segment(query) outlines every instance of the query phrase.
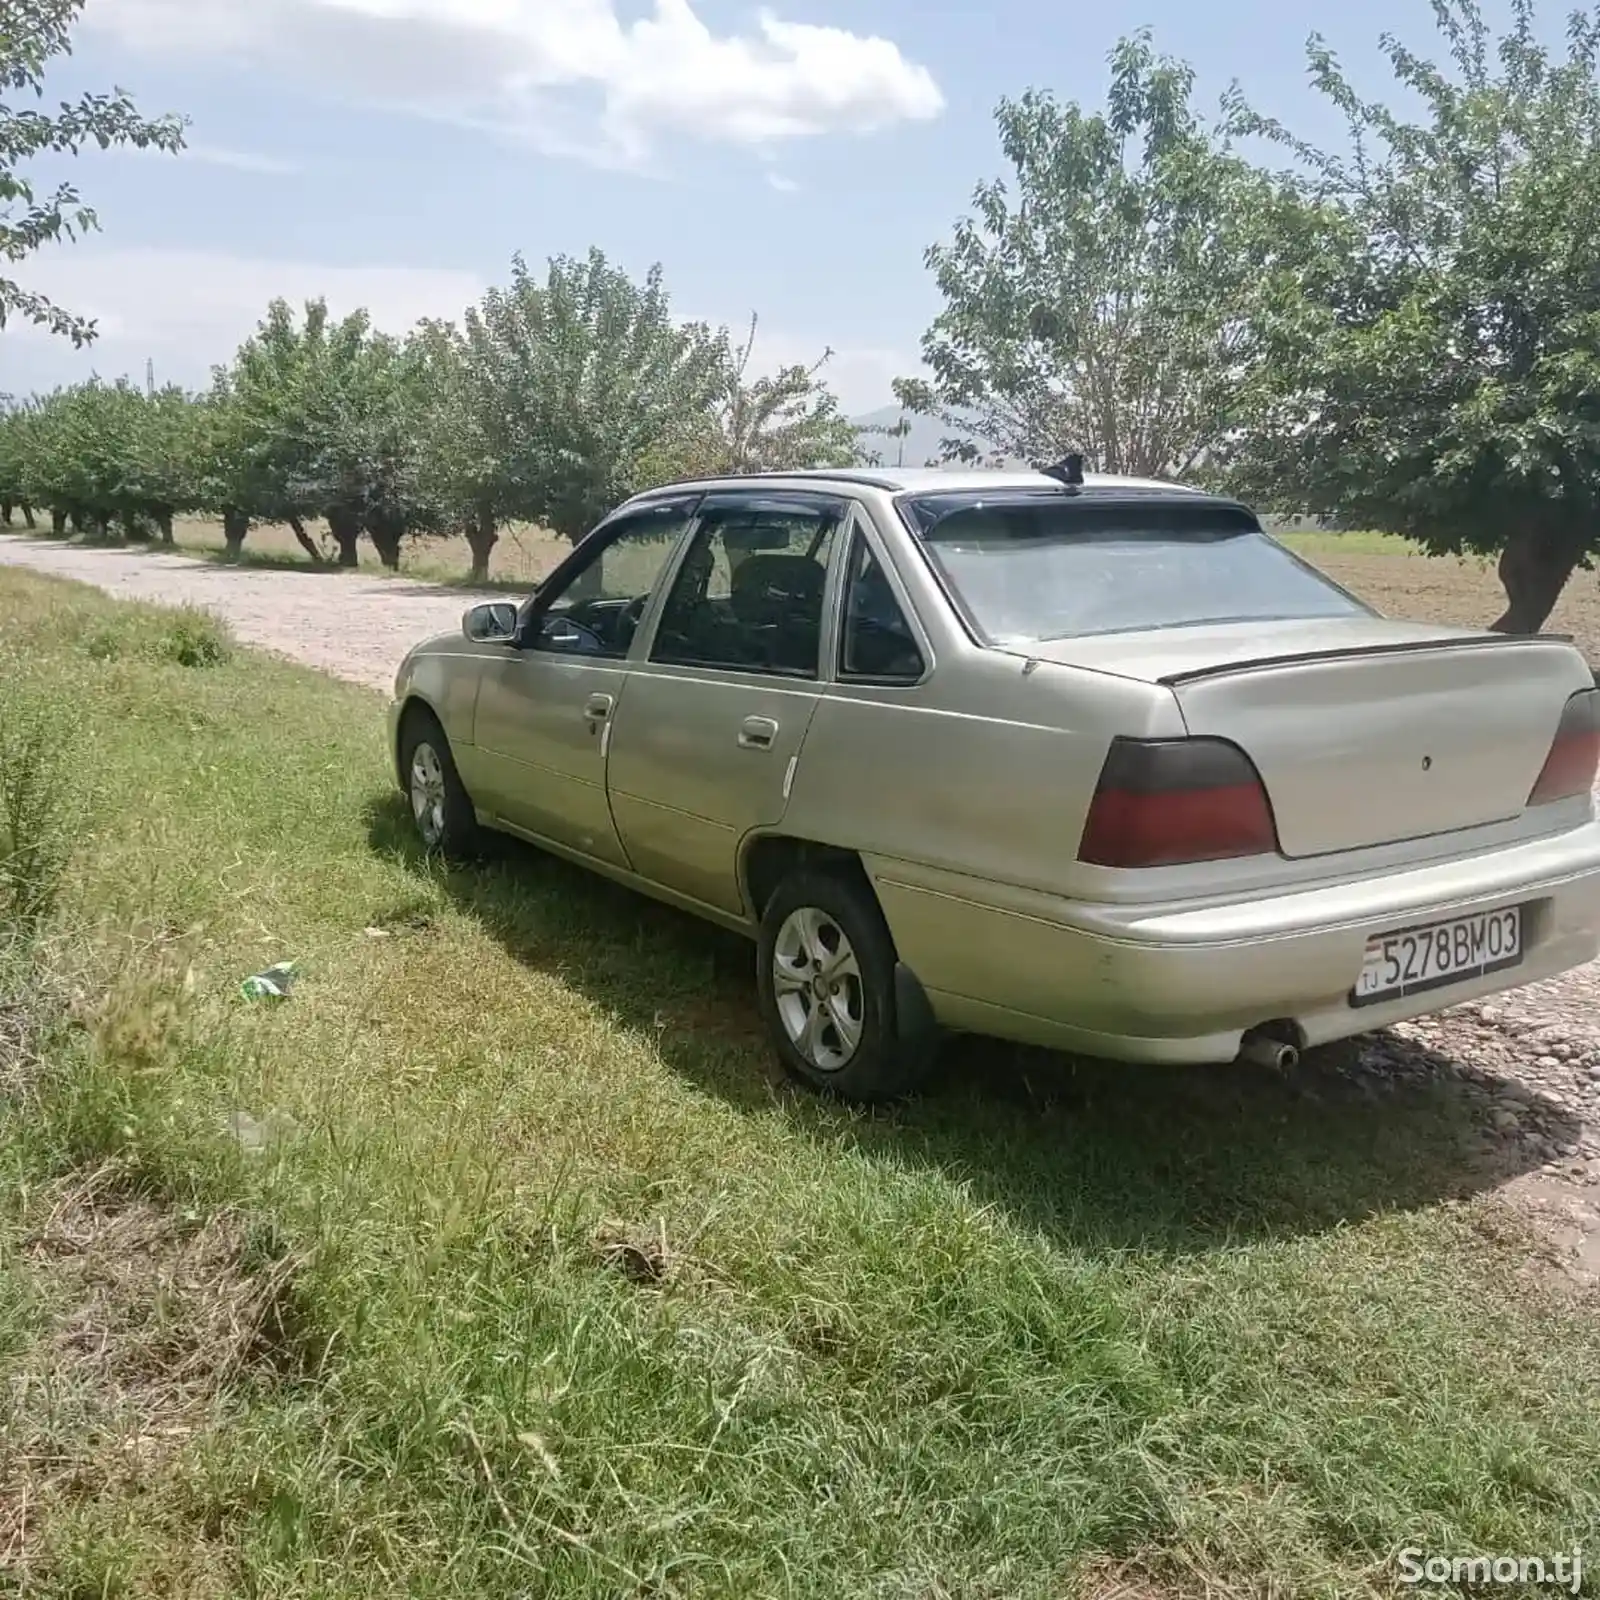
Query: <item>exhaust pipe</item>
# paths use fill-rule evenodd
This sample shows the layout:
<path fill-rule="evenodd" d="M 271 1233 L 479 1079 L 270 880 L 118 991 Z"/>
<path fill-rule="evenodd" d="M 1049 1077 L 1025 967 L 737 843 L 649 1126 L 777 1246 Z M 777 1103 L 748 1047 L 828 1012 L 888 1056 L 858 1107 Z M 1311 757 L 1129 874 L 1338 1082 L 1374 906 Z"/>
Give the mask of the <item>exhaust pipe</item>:
<path fill-rule="evenodd" d="M 1255 1065 L 1284 1072 L 1292 1071 L 1298 1064 L 1300 1055 L 1298 1046 L 1272 1034 L 1266 1027 L 1247 1031 L 1241 1042 L 1239 1060 Z"/>

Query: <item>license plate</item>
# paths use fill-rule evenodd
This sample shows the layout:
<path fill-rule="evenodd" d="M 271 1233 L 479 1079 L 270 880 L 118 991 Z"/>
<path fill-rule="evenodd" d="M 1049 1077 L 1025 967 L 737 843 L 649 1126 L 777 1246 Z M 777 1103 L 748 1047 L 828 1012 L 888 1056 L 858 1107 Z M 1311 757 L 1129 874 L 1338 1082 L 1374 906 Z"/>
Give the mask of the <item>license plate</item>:
<path fill-rule="evenodd" d="M 1351 1004 L 1359 1006 L 1405 997 L 1518 965 L 1522 959 L 1522 907 L 1512 907 L 1408 928 L 1376 936 L 1367 942 L 1362 970 L 1351 996 Z"/>

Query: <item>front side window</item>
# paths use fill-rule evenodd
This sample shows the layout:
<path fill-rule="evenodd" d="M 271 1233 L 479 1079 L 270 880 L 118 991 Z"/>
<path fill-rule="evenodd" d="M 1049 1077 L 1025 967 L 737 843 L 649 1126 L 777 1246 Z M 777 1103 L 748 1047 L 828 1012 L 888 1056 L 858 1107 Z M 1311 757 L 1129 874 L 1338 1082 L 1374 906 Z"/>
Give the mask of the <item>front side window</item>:
<path fill-rule="evenodd" d="M 846 586 L 844 623 L 840 646 L 841 676 L 879 681 L 913 682 L 921 678 L 926 666 L 913 632 L 885 572 L 866 540 L 858 534 L 852 553 Z"/>
<path fill-rule="evenodd" d="M 997 645 L 1023 644 L 1061 638 L 1237 622 L 1313 619 L 1371 615 L 1370 610 L 1264 534 L 1253 516 L 1242 508 L 1198 498 L 1191 505 L 1171 497 L 1098 499 L 1047 490 L 919 496 L 902 502 L 902 512 L 947 585 L 982 633 Z"/>
<path fill-rule="evenodd" d="M 663 609 L 651 657 L 658 662 L 812 678 L 817 677 L 827 568 L 841 519 L 841 509 L 831 502 L 754 498 L 708 505 Z"/>
<path fill-rule="evenodd" d="M 540 594 L 541 614 L 532 644 L 535 649 L 615 659 L 625 658 L 650 597 L 667 566 L 687 525 L 689 503 L 679 502 L 644 508 L 604 531 L 599 548 L 590 559 L 565 578 L 551 595 Z"/>

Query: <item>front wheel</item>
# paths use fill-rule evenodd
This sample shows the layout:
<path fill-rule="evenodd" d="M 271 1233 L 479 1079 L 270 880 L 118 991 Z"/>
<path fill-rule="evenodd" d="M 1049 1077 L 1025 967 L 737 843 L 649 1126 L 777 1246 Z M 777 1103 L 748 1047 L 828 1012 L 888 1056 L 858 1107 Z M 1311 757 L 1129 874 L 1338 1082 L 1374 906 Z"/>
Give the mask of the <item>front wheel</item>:
<path fill-rule="evenodd" d="M 866 884 L 841 873 L 801 869 L 783 880 L 764 910 L 758 946 L 758 986 L 763 1017 L 788 1073 L 810 1086 L 858 1101 L 880 1101 L 901 1096 L 915 1088 L 931 1065 L 926 1041 L 909 1041 L 900 1037 L 895 985 L 896 953 L 882 913 Z"/>
<path fill-rule="evenodd" d="M 405 776 L 407 797 L 416 830 L 425 848 L 451 856 L 469 856 L 480 843 L 474 808 L 458 774 L 448 742 L 437 720 L 427 713 L 416 711 L 408 716 L 400 742 L 400 767 Z"/>

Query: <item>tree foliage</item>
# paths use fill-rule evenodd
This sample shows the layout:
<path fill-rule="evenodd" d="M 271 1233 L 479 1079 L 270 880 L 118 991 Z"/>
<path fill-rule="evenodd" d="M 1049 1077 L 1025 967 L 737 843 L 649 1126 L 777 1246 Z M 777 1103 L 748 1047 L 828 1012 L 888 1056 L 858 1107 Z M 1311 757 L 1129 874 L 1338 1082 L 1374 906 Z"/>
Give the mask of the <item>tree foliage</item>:
<path fill-rule="evenodd" d="M 896 385 L 906 408 L 940 418 L 954 433 L 945 454 L 972 461 L 984 453 L 974 436 L 1000 455 L 1043 461 L 1077 449 L 1100 471 L 1148 475 L 1182 473 L 1233 427 L 1254 291 L 1276 244 L 1276 214 L 1286 206 L 1282 187 L 1234 152 L 1224 131 L 1207 126 L 1192 106 L 1192 71 L 1180 62 L 1156 56 L 1142 32 L 1114 48 L 1106 109 L 1091 113 L 1038 90 L 1002 102 L 995 116 L 1013 180 L 982 184 L 952 240 L 926 253 L 945 306 L 923 339 L 923 356 L 933 378 Z"/>
<path fill-rule="evenodd" d="M 701 420 L 724 392 L 728 355 L 726 336 L 704 325 L 675 323 L 658 266 L 639 285 L 594 249 L 585 260 L 554 257 L 542 283 L 516 258 L 509 288 L 489 290 L 480 306 L 467 312 L 465 334 L 474 373 L 474 394 L 494 396 L 503 441 L 504 503 L 525 520 L 537 521 L 574 540 L 581 536 L 617 501 L 673 469 L 700 436 Z"/>
<path fill-rule="evenodd" d="M 1420 110 L 1415 121 L 1359 96 L 1321 40 L 1310 43 L 1312 81 L 1347 121 L 1348 149 L 1324 152 L 1266 121 L 1256 125 L 1297 157 L 1309 248 L 1273 276 L 1250 417 L 1225 452 L 1235 486 L 1277 506 L 1405 534 L 1433 553 L 1498 553 L 1509 605 L 1496 628 L 1536 632 L 1574 568 L 1593 553 L 1600 538 L 1600 88 L 1596 73 L 1600 13 L 1574 14 L 1559 52 L 1538 41 L 1532 0 L 1513 0 L 1510 31 L 1496 38 L 1472 0 L 1436 0 L 1435 17 L 1449 60 L 1441 66 L 1386 35 L 1383 44 L 1396 81 Z"/>
<path fill-rule="evenodd" d="M 279 299 L 203 395 L 146 394 L 125 383 L 80 385 L 0 414 L 0 500 L 46 508 L 56 526 L 140 536 L 149 525 L 169 536 L 174 511 L 191 508 L 222 517 L 227 550 L 237 557 L 254 522 L 288 523 L 313 560 L 324 558 L 307 525 L 320 519 L 341 565 L 355 565 L 363 535 L 394 568 L 406 536 L 430 532 L 466 535 L 480 581 L 501 528 L 512 520 L 542 524 L 576 540 L 624 496 L 653 482 L 694 474 L 780 468 L 856 460 L 855 432 L 814 366 L 751 377 L 752 338 L 733 356 L 725 331 L 673 321 L 658 269 L 638 285 L 594 251 L 584 262 L 558 257 L 538 281 L 517 261 L 509 288 L 490 291 L 460 325 L 425 321 L 402 340 L 375 330 L 364 310 L 336 319 L 320 299 L 297 310 Z"/>
<path fill-rule="evenodd" d="M 171 542 L 173 515 L 193 505 L 197 435 L 194 410 L 187 395 L 174 387 L 150 394 L 127 383 L 104 384 L 96 380 L 55 394 L 9 413 L 0 425 L 0 456 L 14 464 L 16 499 L 51 509 L 59 526 L 70 521 L 82 531 L 102 536 L 117 528 L 130 537 L 144 538 L 157 529 L 165 542 Z"/>
<path fill-rule="evenodd" d="M 785 471 L 856 464 L 861 458 L 858 430 L 844 414 L 836 397 L 821 377 L 833 353 L 829 348 L 813 365 L 793 364 L 771 374 L 750 375 L 760 318 L 752 314 L 745 342 L 729 355 L 721 388 L 705 414 L 704 436 L 693 451 L 698 471 L 709 474 Z"/>
<path fill-rule="evenodd" d="M 59 307 L 43 294 L 23 287 L 2 269 L 35 253 L 43 244 L 96 229 L 98 220 L 71 183 L 61 183 L 44 192 L 38 191 L 22 170 L 28 162 L 42 155 L 79 153 L 87 144 L 176 150 L 182 147 L 182 121 L 172 116 L 149 120 L 140 116 L 130 97 L 121 92 L 86 93 L 48 113 L 25 103 L 43 100 L 45 74 L 50 62 L 71 53 L 70 31 L 85 0 L 6 0 L 0 19 L 0 134 L 0 330 L 14 315 L 43 326 L 81 346 L 94 339 L 94 323 Z"/>
<path fill-rule="evenodd" d="M 218 374 L 213 392 L 217 476 L 215 510 L 253 519 L 290 521 L 307 545 L 302 522 L 315 516 L 325 519 L 340 565 L 355 566 L 360 536 L 368 533 L 386 565 L 398 566 L 401 539 L 432 524 L 434 507 L 423 482 L 425 452 L 419 429 L 427 391 L 423 348 L 374 331 L 364 310 L 335 321 L 322 300 L 308 302 L 301 317 L 279 299 L 240 350 L 231 369 Z"/>

